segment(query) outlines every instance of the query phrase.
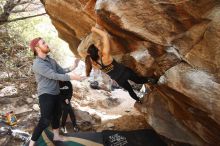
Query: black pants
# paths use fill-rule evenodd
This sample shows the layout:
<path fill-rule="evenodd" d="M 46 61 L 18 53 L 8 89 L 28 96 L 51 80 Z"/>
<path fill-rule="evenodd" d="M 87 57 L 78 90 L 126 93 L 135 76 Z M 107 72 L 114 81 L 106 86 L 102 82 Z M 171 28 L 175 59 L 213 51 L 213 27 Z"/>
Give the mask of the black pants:
<path fill-rule="evenodd" d="M 76 125 L 76 120 L 74 112 L 71 105 L 70 101 L 69 100 L 69 104 L 66 104 L 65 100 L 64 102 L 63 100 L 62 107 L 62 126 L 64 127 L 66 124 L 66 120 L 69 113 L 73 126 L 74 128 Z"/>
<path fill-rule="evenodd" d="M 59 120 L 61 113 L 61 106 L 60 97 L 59 95 L 43 94 L 39 96 L 40 111 L 41 115 L 40 119 L 35 129 L 34 130 L 31 140 L 36 141 L 40 136 L 44 129 L 46 129 L 49 125 L 51 123 L 53 129 L 55 129 L 59 128 Z"/>
<path fill-rule="evenodd" d="M 141 77 L 139 76 L 134 72 L 130 69 L 127 68 L 127 69 L 123 75 L 124 76 L 115 81 L 119 84 L 118 85 L 122 87 L 129 92 L 129 94 L 134 100 L 139 101 L 139 98 L 134 91 L 128 81 L 129 80 L 130 80 L 138 84 L 142 84 L 147 83 L 150 77 Z"/>

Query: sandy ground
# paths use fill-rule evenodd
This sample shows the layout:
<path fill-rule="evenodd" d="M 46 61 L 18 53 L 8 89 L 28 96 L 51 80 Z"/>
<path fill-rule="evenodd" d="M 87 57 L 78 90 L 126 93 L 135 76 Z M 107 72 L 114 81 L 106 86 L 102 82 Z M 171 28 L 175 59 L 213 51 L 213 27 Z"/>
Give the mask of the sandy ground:
<path fill-rule="evenodd" d="M 117 130 L 133 130 L 138 129 L 149 128 L 142 114 L 134 108 L 135 100 L 132 99 L 127 92 L 122 89 L 115 89 L 114 91 L 108 92 L 109 91 L 91 89 L 88 87 L 90 89 L 86 89 L 84 90 L 88 92 L 80 92 L 85 95 L 78 95 L 85 98 L 81 99 L 80 99 L 76 97 L 79 93 L 82 88 L 78 90 L 76 86 L 75 99 L 73 95 L 72 103 L 75 108 L 80 110 L 89 112 L 89 114 L 98 116 L 101 120 L 101 123 L 95 126 L 95 130 L 97 131 L 101 131 L 106 129 Z"/>
<path fill-rule="evenodd" d="M 89 88 L 89 84 L 86 80 L 85 82 L 74 82 L 73 87 L 74 91 L 71 103 L 75 110 L 77 121 L 81 132 L 88 131 L 93 131 L 100 132 L 104 130 L 114 130 L 129 131 L 139 129 L 149 128 L 143 116 L 139 111 L 134 108 L 135 101 L 130 97 L 128 93 L 121 89 L 116 89 L 113 91 L 97 90 Z M 39 111 L 33 110 L 33 104 L 38 105 L 38 99 L 35 97 L 30 97 L 26 92 L 22 92 L 23 94 L 15 95 L 20 97 L 12 98 L 3 98 L 6 100 L 7 99 L 8 104 L 1 103 L 1 111 L 8 111 L 13 110 L 16 114 L 18 121 L 18 125 L 14 128 L 27 132 L 32 133 L 33 128 L 35 127 L 38 122 L 39 115 Z M 19 139 L 14 138 L 9 135 L 5 135 L 0 138 L 0 145 L 8 142 L 14 145 L 22 145 L 23 142 Z M 69 118 L 66 125 L 69 134 L 74 132 Z M 90 122 L 84 122 L 88 120 Z"/>

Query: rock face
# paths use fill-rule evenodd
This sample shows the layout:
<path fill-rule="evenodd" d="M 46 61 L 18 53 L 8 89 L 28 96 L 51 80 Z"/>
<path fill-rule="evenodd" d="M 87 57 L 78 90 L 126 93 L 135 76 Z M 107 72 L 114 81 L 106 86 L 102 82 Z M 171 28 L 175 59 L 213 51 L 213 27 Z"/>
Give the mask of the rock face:
<path fill-rule="evenodd" d="M 118 61 L 131 68 L 140 75 L 145 76 L 151 75 L 155 72 L 160 79 L 160 85 L 154 88 L 140 109 L 146 115 L 146 119 L 155 131 L 167 138 L 173 141 L 195 145 L 220 145 L 220 58 L 220 0 L 133 0 L 42 0 L 45 6 L 47 12 L 50 16 L 54 25 L 57 29 L 61 38 L 68 42 L 74 54 L 78 55 L 78 51 L 83 52 L 91 41 L 94 34 L 90 34 L 91 26 L 98 25 L 108 31 L 111 38 L 111 52 Z"/>

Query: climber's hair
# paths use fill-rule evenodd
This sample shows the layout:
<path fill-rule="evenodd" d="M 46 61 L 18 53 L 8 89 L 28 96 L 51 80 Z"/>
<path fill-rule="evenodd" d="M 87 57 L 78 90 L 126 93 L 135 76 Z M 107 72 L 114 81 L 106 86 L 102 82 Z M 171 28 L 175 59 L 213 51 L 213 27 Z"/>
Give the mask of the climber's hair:
<path fill-rule="evenodd" d="M 87 55 L 85 59 L 86 73 L 86 75 L 88 78 L 90 74 L 92 69 L 92 63 L 90 57 L 90 55 Z"/>
<path fill-rule="evenodd" d="M 98 51 L 99 51 L 97 47 L 93 44 L 92 44 L 88 47 L 87 51 L 87 55 L 88 54 L 85 59 L 86 71 L 86 76 L 88 77 L 90 75 L 92 68 L 92 63 L 91 59 L 96 62 L 97 60 L 98 62 L 99 56 Z"/>
<path fill-rule="evenodd" d="M 98 51 L 99 51 L 97 47 L 93 44 L 89 46 L 87 52 L 90 56 L 90 58 L 94 61 L 98 61 L 99 57 Z"/>

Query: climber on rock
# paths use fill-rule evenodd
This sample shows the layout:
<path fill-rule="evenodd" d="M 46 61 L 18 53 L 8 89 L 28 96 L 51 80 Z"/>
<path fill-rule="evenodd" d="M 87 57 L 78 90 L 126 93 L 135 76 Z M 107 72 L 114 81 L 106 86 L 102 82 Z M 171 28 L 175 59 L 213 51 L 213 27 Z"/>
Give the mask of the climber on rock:
<path fill-rule="evenodd" d="M 114 80 L 118 83 L 118 85 L 122 87 L 129 92 L 129 95 L 135 100 L 140 103 L 142 103 L 140 99 L 136 94 L 129 83 L 128 80 L 130 80 L 138 84 L 142 84 L 147 83 L 156 84 L 158 80 L 158 79 L 151 77 L 141 77 L 139 76 L 133 71 L 129 68 L 117 62 L 113 58 L 110 53 L 110 49 L 111 49 L 108 33 L 102 30 L 95 27 L 92 27 L 91 31 L 98 34 L 102 39 L 102 41 L 103 47 L 97 46 L 93 44 L 88 47 L 87 51 L 87 55 L 85 59 L 86 67 L 86 75 L 89 76 L 92 69 L 92 66 L 99 69 L 107 74 Z"/>

